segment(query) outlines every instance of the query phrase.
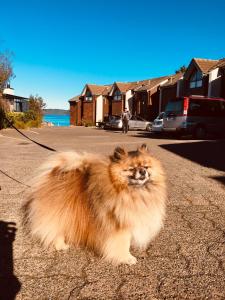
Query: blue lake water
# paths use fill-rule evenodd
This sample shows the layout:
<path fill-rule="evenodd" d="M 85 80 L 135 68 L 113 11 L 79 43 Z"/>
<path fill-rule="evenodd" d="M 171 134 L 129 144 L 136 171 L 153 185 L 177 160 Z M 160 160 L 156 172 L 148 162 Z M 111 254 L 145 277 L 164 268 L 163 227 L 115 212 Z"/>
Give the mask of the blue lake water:
<path fill-rule="evenodd" d="M 52 115 L 48 114 L 43 116 L 43 121 L 48 122 L 50 122 L 54 124 L 54 126 L 69 126 L 70 124 L 70 116 L 68 115 Z"/>

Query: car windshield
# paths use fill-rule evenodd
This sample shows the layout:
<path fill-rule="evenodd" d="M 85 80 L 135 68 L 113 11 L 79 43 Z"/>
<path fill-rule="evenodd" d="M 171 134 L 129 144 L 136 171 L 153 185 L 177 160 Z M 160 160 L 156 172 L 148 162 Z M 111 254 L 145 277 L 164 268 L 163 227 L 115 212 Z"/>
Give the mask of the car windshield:
<path fill-rule="evenodd" d="M 171 113 L 175 114 L 176 115 L 182 114 L 183 112 L 183 104 L 184 100 L 181 98 L 173 100 L 170 100 L 168 103 L 165 110 L 165 114 L 167 115 Z"/>

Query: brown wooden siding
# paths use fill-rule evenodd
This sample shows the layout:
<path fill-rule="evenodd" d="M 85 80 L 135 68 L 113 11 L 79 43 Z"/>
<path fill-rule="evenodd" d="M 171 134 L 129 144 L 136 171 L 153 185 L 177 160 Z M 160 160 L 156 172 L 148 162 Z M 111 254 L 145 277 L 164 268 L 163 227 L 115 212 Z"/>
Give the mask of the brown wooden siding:
<path fill-rule="evenodd" d="M 160 91 L 156 90 L 151 93 L 146 91 L 135 92 L 134 101 L 132 114 L 141 116 L 143 118 L 150 121 L 154 120 L 157 116 L 159 112 L 159 92 Z"/>
<path fill-rule="evenodd" d="M 112 115 L 121 115 L 123 107 L 122 102 L 123 101 L 112 100 Z"/>
<path fill-rule="evenodd" d="M 87 123 L 91 123 L 95 124 L 95 118 L 96 120 L 95 111 L 95 102 L 96 100 L 94 96 L 92 101 L 82 101 L 82 122 Z"/>
<path fill-rule="evenodd" d="M 76 125 L 81 125 L 81 101 L 77 101 L 79 102 L 70 102 L 70 124 L 73 125 L 78 126 Z"/>
<path fill-rule="evenodd" d="M 77 103 L 75 102 L 70 102 L 70 125 L 76 125 L 76 109 Z"/>
<path fill-rule="evenodd" d="M 162 99 L 161 107 L 161 111 L 164 111 L 167 104 L 169 100 L 174 99 L 176 98 L 177 84 L 174 85 L 166 87 L 162 87 L 161 90 L 161 98 L 162 96 L 161 101 Z"/>

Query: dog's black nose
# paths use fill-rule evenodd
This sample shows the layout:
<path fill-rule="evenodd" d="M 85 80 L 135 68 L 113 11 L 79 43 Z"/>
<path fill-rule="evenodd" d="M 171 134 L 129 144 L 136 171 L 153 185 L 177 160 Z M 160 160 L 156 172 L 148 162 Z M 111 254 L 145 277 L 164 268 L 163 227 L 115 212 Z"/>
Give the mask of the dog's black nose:
<path fill-rule="evenodd" d="M 146 176 L 146 170 L 143 168 L 142 167 L 139 171 L 140 175 L 144 176 L 145 174 Z"/>

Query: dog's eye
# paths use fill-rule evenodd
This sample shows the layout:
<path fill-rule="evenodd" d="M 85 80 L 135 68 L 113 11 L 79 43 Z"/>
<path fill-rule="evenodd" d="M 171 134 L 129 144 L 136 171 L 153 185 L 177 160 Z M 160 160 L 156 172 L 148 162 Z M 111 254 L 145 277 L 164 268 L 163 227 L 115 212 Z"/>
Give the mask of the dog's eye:
<path fill-rule="evenodd" d="M 145 169 L 148 169 L 150 167 L 148 166 L 144 166 Z"/>
<path fill-rule="evenodd" d="M 127 172 L 128 171 L 134 171 L 134 168 L 129 168 L 127 169 L 122 170 Z"/>

